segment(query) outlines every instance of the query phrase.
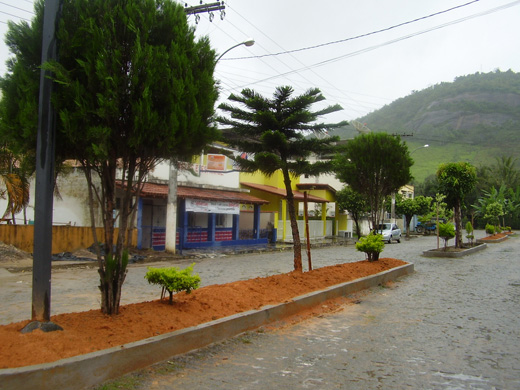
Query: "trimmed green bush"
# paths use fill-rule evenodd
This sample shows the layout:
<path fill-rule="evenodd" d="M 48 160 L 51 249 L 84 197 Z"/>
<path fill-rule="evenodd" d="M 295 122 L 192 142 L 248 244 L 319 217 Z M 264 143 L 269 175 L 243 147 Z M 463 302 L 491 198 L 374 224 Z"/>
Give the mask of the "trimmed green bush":
<path fill-rule="evenodd" d="M 173 293 L 176 292 L 185 291 L 188 295 L 193 290 L 198 288 L 200 285 L 200 277 L 198 274 L 192 275 L 193 269 L 195 262 L 186 268 L 181 270 L 175 267 L 163 268 L 155 268 L 149 267 L 145 277 L 150 284 L 157 284 L 162 286 L 161 301 L 165 295 L 165 291 L 169 291 L 169 304 L 173 304 Z"/>
<path fill-rule="evenodd" d="M 447 243 L 449 239 L 454 238 L 456 234 L 454 225 L 450 223 L 440 223 L 438 224 L 439 232 L 439 237 L 441 237 L 444 241 L 444 249 L 446 252 L 447 248 Z"/>
<path fill-rule="evenodd" d="M 466 238 L 468 239 L 468 243 L 473 244 L 474 235 L 473 234 L 474 229 L 470 221 L 468 221 L 465 226 L 466 234 L 467 232 Z"/>
<path fill-rule="evenodd" d="M 365 253 L 368 261 L 376 261 L 379 259 L 379 255 L 383 250 L 385 245 L 383 241 L 383 238 L 381 234 L 370 234 L 365 237 L 361 237 L 356 244 L 356 248 L 357 250 Z"/>
<path fill-rule="evenodd" d="M 494 225 L 488 224 L 486 224 L 485 229 L 486 233 L 490 235 L 493 235 L 495 233 L 495 229 Z"/>

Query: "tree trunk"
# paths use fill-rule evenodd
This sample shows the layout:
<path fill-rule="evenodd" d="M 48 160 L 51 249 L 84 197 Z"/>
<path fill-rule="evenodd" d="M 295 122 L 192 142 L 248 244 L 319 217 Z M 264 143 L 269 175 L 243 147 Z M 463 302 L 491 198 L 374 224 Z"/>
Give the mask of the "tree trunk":
<path fill-rule="evenodd" d="M 303 271 L 302 263 L 301 250 L 301 244 L 297 222 L 296 213 L 294 202 L 294 195 L 292 191 L 291 184 L 291 180 L 288 171 L 285 169 L 283 170 L 284 182 L 287 191 L 286 200 L 288 204 L 288 208 L 291 225 L 293 241 L 294 257 L 294 270 L 299 272 Z"/>
<path fill-rule="evenodd" d="M 456 232 L 455 241 L 455 247 L 458 248 L 462 247 L 462 236 L 461 225 L 462 225 L 461 218 L 461 210 L 460 203 L 457 202 L 455 205 L 454 210 L 455 228 Z"/>
<path fill-rule="evenodd" d="M 409 238 L 410 238 L 410 227 L 411 221 L 413 217 L 413 215 L 410 216 L 405 214 L 406 228 L 406 237 Z"/>

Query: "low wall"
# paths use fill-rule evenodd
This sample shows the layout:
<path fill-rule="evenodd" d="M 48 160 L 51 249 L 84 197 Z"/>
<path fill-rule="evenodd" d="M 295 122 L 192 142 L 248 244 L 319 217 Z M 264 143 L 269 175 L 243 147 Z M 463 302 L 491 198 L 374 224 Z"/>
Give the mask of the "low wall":
<path fill-rule="evenodd" d="M 402 266 L 367 277 L 330 287 L 326 289 L 300 296 L 289 302 L 264 307 L 259 310 L 253 310 L 185 329 L 112 348 L 62 360 L 56 362 L 11 369 L 0 369 L 0 389 L 36 389 L 43 390 L 87 388 L 128 373 L 168 359 L 174 356 L 215 343 L 271 322 L 277 321 L 319 304 L 327 300 L 346 295 L 381 284 L 413 272 L 414 264 L 407 264 Z"/>
<path fill-rule="evenodd" d="M 52 253 L 71 252 L 80 249 L 90 247 L 94 242 L 92 234 L 92 229 L 89 227 L 63 226 L 52 226 Z M 6 244 L 14 246 L 24 251 L 33 253 L 34 225 L 6 225 L 2 224 L 0 227 L 0 241 Z M 97 228 L 98 239 L 103 242 L 104 228 Z M 137 242 L 137 228 L 133 232 L 131 246 L 135 246 Z M 118 229 L 116 227 L 115 232 L 115 236 L 117 236 Z"/>

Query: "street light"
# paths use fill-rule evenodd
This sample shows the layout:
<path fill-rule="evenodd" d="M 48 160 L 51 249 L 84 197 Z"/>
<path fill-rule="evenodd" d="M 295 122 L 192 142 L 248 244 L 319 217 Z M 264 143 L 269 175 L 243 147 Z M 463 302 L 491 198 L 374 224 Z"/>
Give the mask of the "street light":
<path fill-rule="evenodd" d="M 429 144 L 425 144 L 425 145 L 419 147 L 415 149 L 411 152 L 410 151 L 410 155 L 412 154 L 416 151 L 423 148 L 428 148 L 429 146 Z"/>
<path fill-rule="evenodd" d="M 168 189 L 168 194 L 166 218 L 166 236 L 165 249 L 173 253 L 176 253 L 176 230 L 177 212 L 177 177 L 178 173 L 176 164 L 170 159 Z M 226 50 L 216 59 L 215 63 L 217 63 L 222 57 L 224 55 L 231 50 L 239 46 L 244 45 L 249 47 L 255 44 L 255 40 L 250 38 L 231 47 Z M 203 158 L 203 151 L 202 153 L 199 168 L 201 167 Z"/>
<path fill-rule="evenodd" d="M 255 42 L 254 39 L 250 38 L 245 41 L 237 44 L 229 48 L 222 53 L 216 60 L 217 63 L 226 53 L 235 48 L 239 46 L 244 45 L 248 47 L 252 46 Z"/>

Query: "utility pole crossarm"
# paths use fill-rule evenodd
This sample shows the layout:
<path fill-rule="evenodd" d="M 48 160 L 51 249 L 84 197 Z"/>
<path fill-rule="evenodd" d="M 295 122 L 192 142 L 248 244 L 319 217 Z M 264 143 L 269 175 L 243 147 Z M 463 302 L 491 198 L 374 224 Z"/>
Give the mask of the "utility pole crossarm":
<path fill-rule="evenodd" d="M 218 11 L 222 11 L 226 8 L 223 2 L 216 2 L 214 3 L 206 4 L 202 4 L 197 6 L 185 7 L 185 10 L 186 14 L 191 15 L 207 12 Z"/>

